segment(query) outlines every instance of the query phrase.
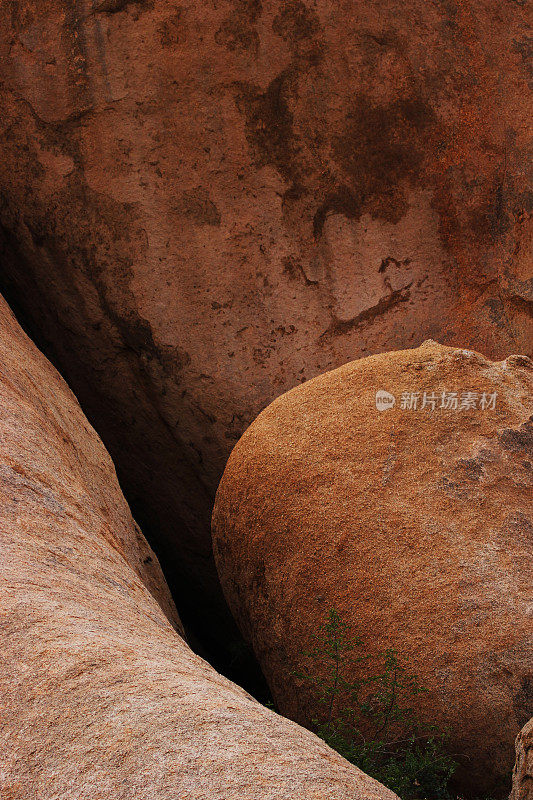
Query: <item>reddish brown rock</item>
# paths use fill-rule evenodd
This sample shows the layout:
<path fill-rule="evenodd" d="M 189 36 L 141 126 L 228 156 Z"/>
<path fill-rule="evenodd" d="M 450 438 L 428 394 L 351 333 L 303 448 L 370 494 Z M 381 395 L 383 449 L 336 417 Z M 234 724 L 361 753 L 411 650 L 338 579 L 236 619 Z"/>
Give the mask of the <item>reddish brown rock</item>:
<path fill-rule="evenodd" d="M 533 800 L 533 718 L 524 727 L 516 739 L 516 760 L 513 772 L 513 787 L 509 800 Z"/>
<path fill-rule="evenodd" d="M 216 605 L 208 526 L 213 495 L 232 445 L 265 404 L 298 383 L 359 356 L 416 345 L 430 336 L 444 343 L 472 347 L 499 359 L 509 352 L 531 352 L 533 291 L 528 223 L 531 210 L 529 132 L 531 113 L 528 5 L 522 1 L 466 0 L 377 0 L 369 4 L 342 0 L 183 0 L 178 4 L 160 0 L 11 0 L 0 7 L 0 220 L 15 256 L 5 256 L 2 286 L 67 378 L 113 455 L 134 512 L 165 562 L 186 622 L 204 612 L 204 634 L 224 627 L 211 623 Z"/>
<path fill-rule="evenodd" d="M 193 654 L 179 635 L 180 627 L 156 558 L 135 525 L 118 486 L 112 462 L 65 383 L 23 333 L 0 298 L 0 552 L 0 754 L 0 798 L 8 800 L 175 800 L 323 800 L 398 800 L 395 795 L 357 770 L 308 732 L 267 710 Z"/>
<path fill-rule="evenodd" d="M 430 691 L 416 699 L 419 718 L 451 732 L 450 749 L 462 761 L 461 790 L 478 797 L 509 792 L 515 735 L 531 713 L 533 630 L 532 607 L 533 561 L 533 363 L 524 356 L 512 356 L 496 364 L 471 351 L 448 348 L 429 341 L 417 349 L 378 355 L 347 364 L 281 396 L 258 417 L 233 450 L 218 491 L 213 518 L 215 556 L 228 602 L 261 663 L 280 710 L 303 723 L 317 715 L 316 695 L 295 675 L 302 667 L 319 672 L 321 665 L 305 659 L 313 638 L 333 607 L 364 641 L 364 652 L 373 657 L 386 648 L 395 648 L 402 663 Z M 402 392 L 427 394 L 424 409 L 402 410 Z M 379 389 L 395 395 L 396 406 L 378 412 L 375 399 Z M 440 408 L 442 393 L 458 392 L 459 409 Z M 477 393 L 476 408 L 460 408 L 462 393 Z M 489 400 L 496 391 L 495 408 L 480 408 L 484 392 Z"/>

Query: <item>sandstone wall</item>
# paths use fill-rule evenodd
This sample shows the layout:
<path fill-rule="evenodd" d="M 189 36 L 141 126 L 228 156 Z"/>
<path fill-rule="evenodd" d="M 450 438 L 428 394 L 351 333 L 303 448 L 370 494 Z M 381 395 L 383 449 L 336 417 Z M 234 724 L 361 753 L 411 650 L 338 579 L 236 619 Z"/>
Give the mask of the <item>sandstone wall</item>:
<path fill-rule="evenodd" d="M 511 352 L 532 353 L 530 217 L 528 6 L 518 0 L 496 3 L 491 0 L 378 0 L 369 4 L 342 0 L 181 0 L 13 0 L 0 7 L 0 220 L 6 239 L 0 284 L 72 386 L 114 458 L 134 513 L 165 563 L 184 620 L 206 640 L 220 630 L 219 647 L 228 640 L 228 621 L 211 625 L 214 609 L 221 609 L 210 549 L 209 520 L 215 489 L 232 446 L 261 409 L 280 394 L 304 380 L 363 355 L 418 345 L 428 337 L 500 358 Z"/>

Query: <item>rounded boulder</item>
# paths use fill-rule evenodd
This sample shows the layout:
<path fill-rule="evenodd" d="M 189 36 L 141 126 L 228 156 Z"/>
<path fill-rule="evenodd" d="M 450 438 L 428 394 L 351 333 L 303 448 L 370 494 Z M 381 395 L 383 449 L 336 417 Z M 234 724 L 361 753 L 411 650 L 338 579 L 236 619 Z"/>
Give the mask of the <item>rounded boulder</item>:
<path fill-rule="evenodd" d="M 417 718 L 450 732 L 449 749 L 459 760 L 458 784 L 464 793 L 508 792 L 515 735 L 531 714 L 532 630 L 531 614 L 533 507 L 533 364 L 521 355 L 495 363 L 472 351 L 450 348 L 428 341 L 419 348 L 371 356 L 327 373 L 279 397 L 252 424 L 233 451 L 219 487 L 213 516 L 214 550 L 227 601 L 261 663 L 280 711 L 308 725 L 321 710 L 313 690 L 297 673 L 315 667 L 305 655 L 332 608 L 350 627 L 371 660 L 389 647 L 427 690 L 416 697 Z"/>

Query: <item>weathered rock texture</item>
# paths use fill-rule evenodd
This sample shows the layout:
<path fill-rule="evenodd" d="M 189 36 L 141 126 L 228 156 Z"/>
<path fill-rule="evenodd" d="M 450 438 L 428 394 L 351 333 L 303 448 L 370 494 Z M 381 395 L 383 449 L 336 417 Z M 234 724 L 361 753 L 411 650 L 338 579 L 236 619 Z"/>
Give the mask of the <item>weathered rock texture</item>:
<path fill-rule="evenodd" d="M 533 718 L 524 727 L 516 739 L 516 760 L 513 772 L 513 785 L 510 800 L 533 800 Z"/>
<path fill-rule="evenodd" d="M 531 62 L 527 4 L 519 0 L 378 0 L 368 3 L 339 0 L 181 0 L 13 0 L 0 4 L 0 220 L 15 257 L 6 257 L 2 283 L 77 394 L 114 458 L 134 512 L 167 566 L 185 623 L 204 611 L 206 630 L 226 632 L 212 621 L 216 603 L 208 524 L 214 492 L 232 445 L 264 406 L 297 383 L 360 356 L 415 345 L 430 337 L 500 358 L 510 352 L 531 352 L 533 290 L 528 232 L 531 193 L 528 189 Z"/>
<path fill-rule="evenodd" d="M 307 723 L 317 712 L 316 699 L 294 673 L 303 666 L 320 671 L 321 664 L 307 663 L 304 653 L 333 607 L 362 639 L 369 656 L 393 646 L 405 666 L 431 691 L 417 699 L 419 717 L 451 732 L 450 748 L 462 761 L 461 788 L 477 796 L 509 789 L 515 734 L 531 715 L 533 670 L 533 620 L 531 613 L 533 574 L 533 363 L 521 355 L 494 363 L 473 352 L 427 343 L 417 349 L 372 356 L 343 366 L 281 396 L 258 417 L 234 449 L 219 488 L 213 516 L 215 554 L 226 597 L 247 638 L 252 642 L 280 710 Z M 478 392 L 477 409 L 449 410 L 439 408 L 442 392 Z M 436 409 L 401 410 L 401 392 L 436 393 Z M 395 408 L 377 412 L 374 395 L 383 388 L 397 397 Z M 479 408 L 482 393 L 497 393 L 495 410 Z"/>
<path fill-rule="evenodd" d="M 118 486 L 112 462 L 64 382 L 22 332 L 5 304 L 0 300 L 0 655 L 0 797 L 4 800 L 166 800 L 245 800 L 265 799 L 395 800 L 395 795 L 355 769 L 308 732 L 270 712 L 192 653 L 164 613 L 178 624 L 158 563 L 133 521 Z"/>

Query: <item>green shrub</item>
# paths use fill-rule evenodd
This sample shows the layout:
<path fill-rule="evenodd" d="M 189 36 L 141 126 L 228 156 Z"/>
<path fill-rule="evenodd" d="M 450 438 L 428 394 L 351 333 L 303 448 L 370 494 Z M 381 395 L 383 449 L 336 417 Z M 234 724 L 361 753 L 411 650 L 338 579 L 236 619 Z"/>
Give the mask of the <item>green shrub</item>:
<path fill-rule="evenodd" d="M 334 609 L 314 637 L 314 646 L 305 653 L 313 668 L 295 674 L 313 686 L 324 712 L 313 723 L 319 736 L 344 757 L 397 793 L 404 800 L 447 800 L 452 797 L 449 784 L 457 765 L 446 751 L 447 734 L 432 728 L 423 730 L 410 703 L 416 696 L 426 691 L 400 661 L 394 649 L 387 649 L 375 663 L 364 652 L 362 639 L 351 635 L 349 627 Z M 349 663 L 351 679 L 344 677 Z"/>

